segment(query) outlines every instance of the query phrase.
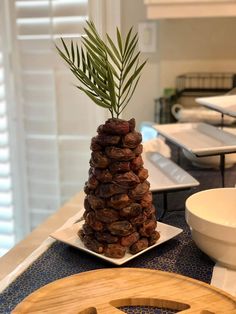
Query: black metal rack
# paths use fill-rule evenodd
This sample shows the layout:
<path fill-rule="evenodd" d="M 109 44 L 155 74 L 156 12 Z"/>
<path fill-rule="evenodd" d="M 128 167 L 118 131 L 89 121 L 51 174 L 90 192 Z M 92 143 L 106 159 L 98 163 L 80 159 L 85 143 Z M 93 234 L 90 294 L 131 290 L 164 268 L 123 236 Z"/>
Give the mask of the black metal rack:
<path fill-rule="evenodd" d="M 185 97 L 193 97 L 191 98 L 208 96 L 221 95 L 227 93 L 236 86 L 236 73 L 210 72 L 190 72 L 177 76 L 176 81 L 175 93 L 170 96 L 164 96 L 157 99 L 155 101 L 154 121 L 161 124 L 166 123 L 171 123 L 176 121 L 171 112 L 171 108 L 173 104 L 177 103 L 181 103 L 180 98 Z"/>
<path fill-rule="evenodd" d="M 192 73 L 188 73 L 180 75 L 176 78 L 176 93 L 182 96 L 191 94 L 207 93 L 222 94 L 226 93 L 230 90 L 235 87 L 236 81 L 236 75 L 233 73 L 223 73 L 219 72 L 211 73 L 202 73 L 194 72 Z"/>

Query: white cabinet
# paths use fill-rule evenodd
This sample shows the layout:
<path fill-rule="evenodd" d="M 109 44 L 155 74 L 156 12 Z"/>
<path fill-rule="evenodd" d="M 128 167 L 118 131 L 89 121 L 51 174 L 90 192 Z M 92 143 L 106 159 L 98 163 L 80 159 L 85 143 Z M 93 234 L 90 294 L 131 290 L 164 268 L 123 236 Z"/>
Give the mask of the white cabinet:
<path fill-rule="evenodd" d="M 206 17 L 225 17 L 236 16 L 236 0 L 143 0 L 147 8 L 147 18 L 151 19 L 181 18 Z"/>

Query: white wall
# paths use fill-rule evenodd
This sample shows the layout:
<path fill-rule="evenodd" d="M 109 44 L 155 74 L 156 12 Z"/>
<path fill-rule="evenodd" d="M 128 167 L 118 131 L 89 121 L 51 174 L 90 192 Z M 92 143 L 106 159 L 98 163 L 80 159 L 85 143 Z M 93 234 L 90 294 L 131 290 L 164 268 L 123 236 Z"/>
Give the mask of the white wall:
<path fill-rule="evenodd" d="M 162 94 L 164 88 L 175 87 L 175 77 L 180 74 L 193 71 L 216 72 L 236 72 L 236 42 L 235 38 L 236 24 L 236 18 L 203 18 L 201 19 L 192 19 L 168 20 L 156 21 L 158 30 L 158 44 L 156 53 L 152 54 L 143 54 L 143 57 L 149 60 L 133 98 L 123 115 L 124 119 L 135 115 L 138 124 L 144 120 L 154 120 L 154 99 L 158 97 Z M 122 0 L 122 30 L 127 31 L 132 24 L 137 31 L 137 24 L 145 20 L 145 7 L 142 0 Z"/>
<path fill-rule="evenodd" d="M 123 118 L 127 118 L 135 117 L 138 125 L 142 121 L 148 121 L 153 120 L 154 112 L 154 100 L 159 93 L 158 83 L 159 81 L 159 56 L 158 52 L 154 54 L 143 54 L 141 59 L 147 59 L 148 57 L 148 62 L 145 66 L 143 73 L 132 99 L 129 104 L 124 111 Z M 145 8 L 143 4 L 143 0 L 122 0 L 122 9 L 121 16 L 122 20 L 121 27 L 122 32 L 127 33 L 131 26 L 134 26 L 134 30 L 137 31 L 138 23 L 146 19 L 145 14 Z"/>
<path fill-rule="evenodd" d="M 236 72 L 236 43 L 235 38 L 236 22 L 236 18 L 203 18 L 199 19 L 173 20 L 160 21 L 160 38 L 159 42 L 160 56 L 160 86 L 161 90 L 166 87 L 174 86 L 174 80 L 177 75 L 191 71 L 214 72 Z"/>

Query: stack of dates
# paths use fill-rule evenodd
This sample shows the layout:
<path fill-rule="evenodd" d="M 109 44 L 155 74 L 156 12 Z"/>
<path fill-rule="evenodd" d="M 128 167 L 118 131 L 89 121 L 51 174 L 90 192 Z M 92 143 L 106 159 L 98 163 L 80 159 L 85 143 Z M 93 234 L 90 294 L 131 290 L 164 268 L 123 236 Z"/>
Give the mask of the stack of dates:
<path fill-rule="evenodd" d="M 79 235 L 84 244 L 88 249 L 112 258 L 120 258 L 124 256 L 127 251 L 133 254 L 143 250 L 152 245 L 157 241 L 160 235 L 156 230 L 156 221 L 155 208 L 152 203 L 152 195 L 150 191 L 150 185 L 147 180 L 148 172 L 143 166 L 143 161 L 141 155 L 143 148 L 141 143 L 142 137 L 140 133 L 135 131 L 135 119 L 127 121 L 113 118 L 107 120 L 104 124 L 99 126 L 97 131 L 98 135 L 91 140 L 91 155 L 89 177 L 84 189 L 86 194 L 84 202 L 85 211 L 84 216 L 85 221 Z"/>

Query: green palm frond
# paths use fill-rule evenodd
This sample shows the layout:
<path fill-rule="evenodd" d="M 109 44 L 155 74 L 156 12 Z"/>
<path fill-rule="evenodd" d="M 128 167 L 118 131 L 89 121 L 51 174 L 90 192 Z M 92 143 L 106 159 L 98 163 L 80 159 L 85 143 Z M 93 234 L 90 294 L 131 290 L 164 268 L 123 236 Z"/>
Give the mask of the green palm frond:
<path fill-rule="evenodd" d="M 71 40 L 70 44 L 66 45 L 65 41 L 61 37 L 62 49 L 56 46 L 58 52 L 68 65 L 71 71 L 82 85 L 76 86 L 89 97 L 98 105 L 109 110 L 112 116 L 118 118 L 121 113 L 125 108 L 133 95 L 140 78 L 141 72 L 146 62 L 139 64 L 139 60 L 140 52 L 137 52 L 137 47 L 138 39 L 137 34 L 133 34 L 132 27 L 123 41 L 119 29 L 116 30 L 116 44 L 106 33 L 106 43 L 99 35 L 93 22 L 87 20 L 87 28 L 84 29 L 86 36 L 82 36 L 82 43 L 81 48 Z"/>

